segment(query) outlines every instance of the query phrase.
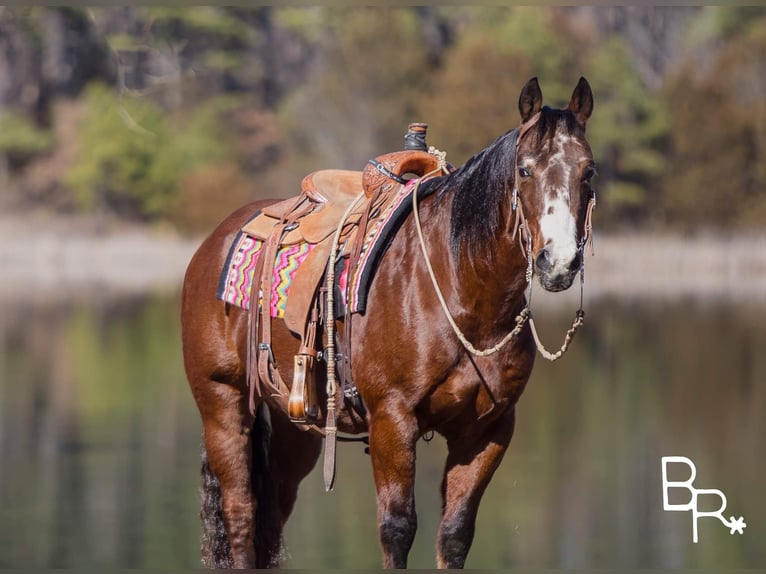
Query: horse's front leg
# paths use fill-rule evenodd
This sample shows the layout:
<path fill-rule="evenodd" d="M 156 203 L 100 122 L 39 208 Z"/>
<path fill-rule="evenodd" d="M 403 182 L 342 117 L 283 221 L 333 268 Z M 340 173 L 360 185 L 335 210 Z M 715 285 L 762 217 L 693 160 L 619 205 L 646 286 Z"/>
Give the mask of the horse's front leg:
<path fill-rule="evenodd" d="M 417 526 L 414 496 L 415 462 L 415 449 L 417 438 L 417 423 L 414 416 L 405 408 L 385 402 L 379 405 L 370 415 L 369 435 L 371 456 L 377 496 L 377 505 L 379 536 L 386 568 L 406 568 L 408 554 L 413 542 Z"/>
<path fill-rule="evenodd" d="M 468 431 L 447 438 L 449 451 L 442 483 L 442 515 L 437 538 L 437 563 L 440 568 L 463 568 L 468 553 L 474 536 L 476 518 L 480 501 L 490 480 L 501 461 L 512 437 L 515 420 L 515 413 L 512 407 L 479 436 Z"/>

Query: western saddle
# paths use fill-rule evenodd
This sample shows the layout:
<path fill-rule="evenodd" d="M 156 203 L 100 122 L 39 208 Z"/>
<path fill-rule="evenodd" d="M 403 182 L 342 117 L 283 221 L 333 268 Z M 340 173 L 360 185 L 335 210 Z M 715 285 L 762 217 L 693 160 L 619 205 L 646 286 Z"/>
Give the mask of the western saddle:
<path fill-rule="evenodd" d="M 326 169 L 308 174 L 302 181 L 300 194 L 268 206 L 242 228 L 244 232 L 263 241 L 254 276 L 252 301 L 258 301 L 260 289 L 262 305 L 253 304 L 250 309 L 248 379 L 250 390 L 250 409 L 254 409 L 255 393 L 262 397 L 267 395 L 276 400 L 292 421 L 302 428 L 318 430 L 313 424 L 318 414 L 318 405 L 315 374 L 317 361 L 321 359 L 317 330 L 322 321 L 326 291 L 322 281 L 328 267 L 336 232 L 339 236 L 338 253 L 349 258 L 349 269 L 355 269 L 367 228 L 396 196 L 393 192 L 410 180 L 437 172 L 443 165 L 433 149 L 429 152 L 425 142 L 427 124 L 416 123 L 409 126 L 405 139 L 405 150 L 379 156 L 369 161 L 362 171 Z M 314 244 L 313 248 L 298 268 L 291 284 L 285 310 L 285 324 L 292 332 L 301 337 L 299 352 L 294 359 L 294 374 L 291 386 L 286 385 L 280 374 L 271 351 L 271 323 L 270 308 L 272 265 L 279 247 L 303 242 Z"/>

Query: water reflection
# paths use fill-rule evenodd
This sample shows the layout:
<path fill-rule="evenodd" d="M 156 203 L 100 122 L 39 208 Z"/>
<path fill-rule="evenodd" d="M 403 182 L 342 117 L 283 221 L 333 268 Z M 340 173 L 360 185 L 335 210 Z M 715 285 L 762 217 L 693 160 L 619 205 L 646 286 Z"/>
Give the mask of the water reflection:
<path fill-rule="evenodd" d="M 194 503 L 199 442 L 195 408 L 187 392 L 180 363 L 176 305 L 174 301 L 143 299 L 82 305 L 26 308 L 22 305 L 2 310 L 2 351 L 0 355 L 0 508 L 0 567 L 144 566 L 171 567 L 196 564 L 197 514 Z"/>
<path fill-rule="evenodd" d="M 766 525 L 766 503 L 761 493 L 766 466 L 764 451 L 766 404 L 766 355 L 760 352 L 766 344 L 766 306 L 693 302 L 655 303 L 601 300 L 589 305 L 588 320 L 567 357 L 552 365 L 540 360 L 518 408 L 517 432 L 510 449 L 487 492 L 480 512 L 476 538 L 467 565 L 474 568 L 545 567 L 749 568 L 766 565 L 766 549 L 760 545 Z M 177 297 L 148 296 L 83 304 L 6 305 L 0 319 L 0 567 L 198 567 L 198 528 L 197 507 L 200 425 L 181 367 Z M 357 444 L 340 446 L 337 491 L 325 495 L 318 470 L 306 480 L 287 532 L 289 568 L 379 567 L 373 487 L 369 459 Z M 690 514 L 662 512 L 660 456 L 677 453 L 693 459 L 698 469 L 697 487 L 723 489 L 728 499 L 727 514 L 744 515 L 748 525 L 743 536 L 733 535 L 714 519 L 700 519 L 700 543 L 692 544 Z M 419 529 L 409 565 L 432 568 L 439 506 L 438 491 L 445 448 L 439 439 L 419 444 L 417 490 Z M 562 333 L 570 321 L 569 314 L 540 315 L 537 319 L 544 336 Z"/>

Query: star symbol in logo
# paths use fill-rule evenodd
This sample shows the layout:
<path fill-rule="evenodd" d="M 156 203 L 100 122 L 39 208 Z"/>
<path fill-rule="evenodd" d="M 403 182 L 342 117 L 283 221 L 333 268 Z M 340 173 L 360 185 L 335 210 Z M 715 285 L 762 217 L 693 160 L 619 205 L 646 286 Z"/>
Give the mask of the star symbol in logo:
<path fill-rule="evenodd" d="M 734 516 L 731 516 L 728 526 L 730 527 L 730 534 L 732 535 L 736 532 L 742 535 L 744 530 L 747 525 L 744 521 L 743 515 L 736 519 Z"/>

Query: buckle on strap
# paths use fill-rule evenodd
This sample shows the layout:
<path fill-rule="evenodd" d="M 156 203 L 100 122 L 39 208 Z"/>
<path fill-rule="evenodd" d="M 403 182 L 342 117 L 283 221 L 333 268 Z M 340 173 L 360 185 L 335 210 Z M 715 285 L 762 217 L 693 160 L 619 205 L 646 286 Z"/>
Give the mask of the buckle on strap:
<path fill-rule="evenodd" d="M 271 364 L 275 364 L 274 356 L 272 350 L 271 345 L 267 343 L 263 342 L 261 342 L 258 346 L 259 351 L 268 351 L 269 359 L 269 360 Z"/>

